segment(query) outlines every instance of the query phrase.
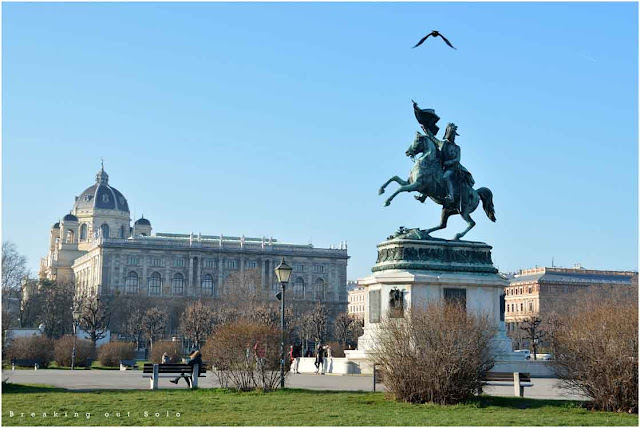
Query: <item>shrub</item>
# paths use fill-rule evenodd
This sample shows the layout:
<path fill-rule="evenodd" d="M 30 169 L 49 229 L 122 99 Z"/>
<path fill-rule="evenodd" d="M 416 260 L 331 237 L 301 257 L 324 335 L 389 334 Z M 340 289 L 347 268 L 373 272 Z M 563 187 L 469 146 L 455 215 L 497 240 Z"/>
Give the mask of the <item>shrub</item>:
<path fill-rule="evenodd" d="M 551 332 L 551 339 L 554 356 L 552 363 L 557 376 L 561 379 L 565 388 L 580 392 L 591 398 L 593 407 L 607 411 L 638 411 L 638 304 L 636 288 L 623 288 L 595 287 L 589 290 L 575 294 L 570 309 L 559 315 Z"/>
<path fill-rule="evenodd" d="M 164 341 L 154 342 L 149 358 L 152 363 L 162 363 L 162 357 L 165 352 L 169 355 L 171 362 L 175 363 L 180 362 L 184 355 L 183 356 L 182 342 Z"/>
<path fill-rule="evenodd" d="M 110 342 L 101 346 L 98 350 L 98 359 L 103 366 L 108 367 L 118 367 L 121 360 L 130 360 L 134 359 L 136 351 L 135 343 L 127 342 Z"/>
<path fill-rule="evenodd" d="M 55 341 L 54 350 L 54 359 L 57 365 L 61 367 L 71 367 L 74 340 L 73 336 L 66 335 Z M 91 341 L 81 339 L 77 339 L 76 344 L 76 354 L 75 367 L 86 367 L 88 364 L 88 359 L 93 357 L 94 351 Z"/>
<path fill-rule="evenodd" d="M 43 368 L 48 366 L 54 357 L 54 342 L 50 339 L 43 336 L 31 336 L 12 339 L 7 350 L 7 357 L 9 361 L 12 359 L 25 359 L 38 360 Z"/>
<path fill-rule="evenodd" d="M 490 342 L 495 330 L 488 317 L 465 313 L 465 309 L 456 304 L 446 304 L 439 302 L 428 303 L 425 309 L 417 308 L 407 312 L 405 318 L 384 318 L 379 326 L 377 339 L 373 352 L 375 364 L 379 365 L 383 373 L 385 386 L 390 393 L 398 400 L 414 403 L 430 402 L 440 404 L 453 404 L 464 400 L 472 396 L 481 389 L 482 384 L 481 379 L 493 364 Z"/>
<path fill-rule="evenodd" d="M 218 326 L 214 335 L 210 336 L 202 350 L 203 358 L 210 362 L 221 386 L 226 387 L 230 384 L 243 391 L 258 389 L 268 391 L 276 389 L 279 384 L 280 374 L 280 330 L 272 326 L 256 322 L 244 320 L 240 320 Z M 285 358 L 286 363 L 289 359 Z"/>

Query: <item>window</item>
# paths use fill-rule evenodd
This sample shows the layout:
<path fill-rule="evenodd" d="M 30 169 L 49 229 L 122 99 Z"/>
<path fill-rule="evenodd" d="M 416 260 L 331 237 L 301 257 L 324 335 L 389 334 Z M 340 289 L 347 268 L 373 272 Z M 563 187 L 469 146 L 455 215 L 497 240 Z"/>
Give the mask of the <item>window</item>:
<path fill-rule="evenodd" d="M 227 260 L 226 265 L 228 270 L 229 269 L 236 269 L 237 267 L 237 261 L 235 260 Z"/>
<path fill-rule="evenodd" d="M 533 311 L 533 302 L 529 302 L 528 307 L 529 305 L 529 310 L 530 312 Z"/>
<path fill-rule="evenodd" d="M 323 301 L 325 298 L 325 284 L 323 279 L 319 278 L 317 278 L 315 282 L 314 291 L 314 300 L 319 301 Z"/>
<path fill-rule="evenodd" d="M 324 273 L 325 271 L 325 266 L 323 265 L 314 265 L 314 272 L 317 273 Z"/>
<path fill-rule="evenodd" d="M 294 269 L 294 271 L 299 272 L 304 272 L 304 264 L 295 264 Z"/>
<path fill-rule="evenodd" d="M 294 283 L 294 299 L 300 300 L 304 299 L 304 282 L 303 278 L 299 277 L 297 277 Z"/>
<path fill-rule="evenodd" d="M 127 293 L 137 293 L 138 291 L 138 276 L 136 272 L 132 271 L 130 271 L 125 280 L 126 290 Z"/>
<path fill-rule="evenodd" d="M 461 307 L 466 309 L 466 289 L 456 288 L 444 288 L 444 299 L 446 303 L 450 303 L 459 304 Z"/>
<path fill-rule="evenodd" d="M 159 257 L 153 257 L 151 261 L 151 265 L 154 266 L 162 266 L 163 264 L 163 259 Z"/>
<path fill-rule="evenodd" d="M 80 232 L 80 240 L 86 240 L 87 238 L 87 225 L 88 224 L 84 223 L 81 225 Z"/>
<path fill-rule="evenodd" d="M 109 228 L 108 224 L 105 223 L 100 226 L 100 229 L 103 237 L 108 238 L 109 236 Z"/>
<path fill-rule="evenodd" d="M 172 291 L 174 295 L 182 295 L 184 291 L 184 278 L 182 274 L 181 273 L 177 273 L 173 276 L 172 281 Z"/>
<path fill-rule="evenodd" d="M 531 294 L 532 292 L 532 286 L 529 286 L 528 289 L 528 293 Z"/>
<path fill-rule="evenodd" d="M 159 273 L 157 272 L 153 272 L 149 279 L 149 294 L 152 295 L 160 295 L 161 293 L 161 277 Z"/>
<path fill-rule="evenodd" d="M 520 312 L 523 312 L 524 311 L 523 307 L 523 303 L 520 303 Z"/>
<path fill-rule="evenodd" d="M 175 267 L 183 267 L 185 263 L 185 262 L 184 258 L 176 258 L 175 261 Z"/>
<path fill-rule="evenodd" d="M 126 236 L 125 230 L 125 226 L 123 224 L 120 229 L 120 238 L 123 238 L 123 240 Z"/>
<path fill-rule="evenodd" d="M 257 261 L 248 261 L 247 264 L 247 269 L 257 269 Z"/>
<path fill-rule="evenodd" d="M 211 259 L 206 259 L 204 262 L 204 267 L 210 269 L 215 268 L 215 260 Z"/>
<path fill-rule="evenodd" d="M 138 257 L 136 256 L 129 255 L 127 259 L 127 264 L 132 265 L 137 265 L 139 261 Z"/>
<path fill-rule="evenodd" d="M 205 296 L 212 296 L 214 295 L 213 280 L 212 276 L 209 274 L 207 274 L 202 277 L 201 283 L 202 295 Z"/>

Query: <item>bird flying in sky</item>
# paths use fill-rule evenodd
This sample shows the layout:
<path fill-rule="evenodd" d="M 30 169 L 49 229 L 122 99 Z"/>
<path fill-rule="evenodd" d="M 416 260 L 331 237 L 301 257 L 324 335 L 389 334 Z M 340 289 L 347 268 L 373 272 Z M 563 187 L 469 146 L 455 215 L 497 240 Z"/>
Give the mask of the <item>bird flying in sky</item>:
<path fill-rule="evenodd" d="M 437 36 L 441 37 L 448 46 L 454 49 L 456 49 L 449 41 L 449 40 L 442 35 L 442 34 L 435 30 L 434 30 L 421 39 L 413 48 L 415 48 L 419 46 L 430 36 L 439 37 Z"/>

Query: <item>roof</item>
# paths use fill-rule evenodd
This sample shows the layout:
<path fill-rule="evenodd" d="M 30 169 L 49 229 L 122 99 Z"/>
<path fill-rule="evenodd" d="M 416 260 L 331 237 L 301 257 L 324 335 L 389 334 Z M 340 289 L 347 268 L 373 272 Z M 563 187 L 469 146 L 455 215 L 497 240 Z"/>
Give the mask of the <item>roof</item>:
<path fill-rule="evenodd" d="M 516 285 L 521 283 L 536 282 L 541 284 L 548 283 L 562 283 L 585 284 L 631 284 L 632 272 L 622 272 L 604 271 L 600 274 L 595 271 L 588 271 L 584 273 L 578 271 L 572 272 L 568 269 L 561 272 L 548 271 L 541 273 L 528 275 L 518 276 L 510 280 L 510 285 Z"/>
<path fill-rule="evenodd" d="M 151 225 L 150 221 L 142 216 L 141 218 L 135 221 L 135 224 L 138 225 L 146 225 L 151 226 Z"/>
<path fill-rule="evenodd" d="M 74 212 L 79 209 L 100 209 L 117 210 L 129 213 L 129 209 L 127 201 L 120 191 L 108 184 L 108 175 L 102 167 L 96 176 L 96 183 L 83 191 L 76 199 L 74 206 Z"/>
<path fill-rule="evenodd" d="M 68 214 L 63 217 L 63 221 L 78 221 L 78 219 L 75 215 L 71 214 Z"/>

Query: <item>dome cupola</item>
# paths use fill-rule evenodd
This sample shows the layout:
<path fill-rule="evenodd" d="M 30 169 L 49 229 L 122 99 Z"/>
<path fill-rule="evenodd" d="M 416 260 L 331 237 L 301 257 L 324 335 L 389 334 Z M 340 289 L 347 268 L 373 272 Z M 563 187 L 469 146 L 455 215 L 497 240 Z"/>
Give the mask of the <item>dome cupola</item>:
<path fill-rule="evenodd" d="M 116 210 L 125 213 L 129 213 L 129 209 L 127 201 L 120 191 L 108 184 L 109 178 L 102 165 L 96 176 L 96 180 L 95 184 L 85 190 L 77 197 L 72 211 L 77 215 L 79 211 L 94 210 Z"/>

